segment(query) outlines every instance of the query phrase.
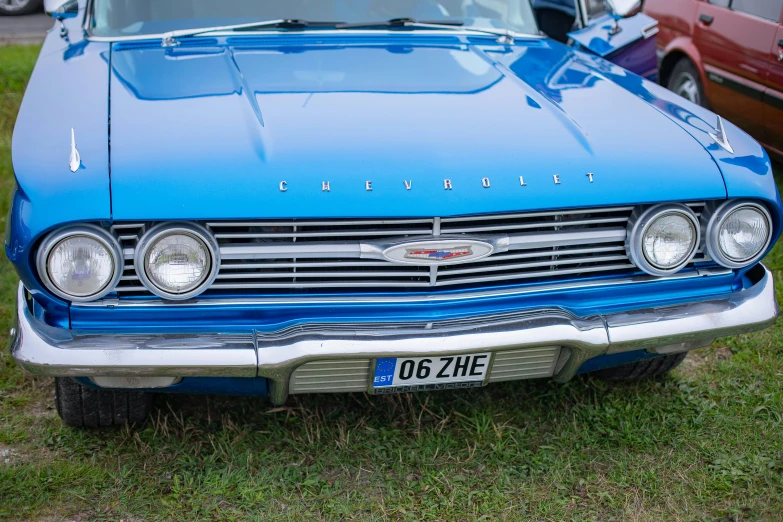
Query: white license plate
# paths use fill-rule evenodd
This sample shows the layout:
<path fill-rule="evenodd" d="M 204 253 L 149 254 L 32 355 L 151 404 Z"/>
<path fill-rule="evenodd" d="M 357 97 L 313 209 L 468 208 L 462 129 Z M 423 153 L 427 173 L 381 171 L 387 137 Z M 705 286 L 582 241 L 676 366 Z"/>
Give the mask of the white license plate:
<path fill-rule="evenodd" d="M 467 388 L 479 387 L 483 385 L 491 359 L 491 353 L 481 353 L 458 356 L 435 356 L 415 358 L 387 358 L 377 359 L 374 372 L 373 383 L 373 390 L 377 394 L 416 391 Z"/>

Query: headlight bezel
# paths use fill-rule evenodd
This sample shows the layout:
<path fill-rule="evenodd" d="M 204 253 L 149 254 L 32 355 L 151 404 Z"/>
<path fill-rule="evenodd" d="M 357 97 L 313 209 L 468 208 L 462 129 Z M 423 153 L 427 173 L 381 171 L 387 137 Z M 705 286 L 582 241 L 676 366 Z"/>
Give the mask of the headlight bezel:
<path fill-rule="evenodd" d="M 178 301 L 187 300 L 200 295 L 209 288 L 218 276 L 220 265 L 220 252 L 218 243 L 211 232 L 197 223 L 173 222 L 154 225 L 142 235 L 137 244 L 134 255 L 136 273 L 145 288 L 162 299 Z M 210 265 L 205 278 L 195 288 L 183 293 L 171 293 L 157 286 L 147 274 L 147 256 L 151 247 L 164 238 L 175 234 L 187 235 L 196 239 L 204 245 L 209 255 Z"/>
<path fill-rule="evenodd" d="M 632 263 L 647 274 L 660 277 L 672 275 L 680 271 L 692 261 L 698 251 L 701 240 L 701 225 L 699 219 L 691 208 L 683 204 L 674 203 L 656 205 L 648 207 L 641 207 L 635 210 L 628 225 L 628 232 L 626 242 L 626 252 Z M 660 268 L 648 260 L 644 250 L 643 243 L 645 236 L 652 224 L 660 218 L 673 214 L 682 216 L 689 221 L 693 229 L 694 237 L 689 253 L 678 265 L 668 268 Z"/>
<path fill-rule="evenodd" d="M 56 230 L 47 235 L 38 249 L 36 256 L 36 266 L 39 277 L 47 289 L 58 297 L 70 302 L 80 303 L 96 301 L 114 291 L 122 278 L 124 266 L 124 258 L 121 243 L 115 235 L 105 229 L 96 225 L 85 224 L 71 226 Z M 78 296 L 70 294 L 60 289 L 51 278 L 49 270 L 49 257 L 53 250 L 64 241 L 78 237 L 84 237 L 94 240 L 102 245 L 112 255 L 113 267 L 113 274 L 108 283 L 99 291 L 88 296 Z"/>
<path fill-rule="evenodd" d="M 753 200 L 741 199 L 739 200 L 728 200 L 707 210 L 709 217 L 705 221 L 703 232 L 705 253 L 716 263 L 726 268 L 735 269 L 741 269 L 752 265 L 761 259 L 769 249 L 773 235 L 773 223 L 771 214 L 764 204 Z M 730 258 L 724 253 L 720 245 L 720 230 L 725 221 L 735 212 L 744 208 L 749 208 L 759 211 L 767 221 L 767 237 L 764 245 L 756 255 L 743 261 L 737 261 Z"/>

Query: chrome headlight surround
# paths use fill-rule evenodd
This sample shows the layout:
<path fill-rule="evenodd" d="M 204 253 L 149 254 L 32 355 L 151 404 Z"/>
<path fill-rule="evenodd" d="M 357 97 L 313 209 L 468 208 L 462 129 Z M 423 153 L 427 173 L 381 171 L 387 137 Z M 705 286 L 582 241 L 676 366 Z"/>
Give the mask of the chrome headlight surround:
<path fill-rule="evenodd" d="M 718 204 L 710 204 L 705 210 L 705 223 L 703 230 L 705 249 L 712 260 L 724 267 L 732 269 L 740 269 L 751 265 L 761 259 L 767 251 L 771 243 L 773 222 L 768 209 L 761 203 L 750 200 L 731 200 Z M 720 245 L 720 230 L 725 221 L 735 212 L 745 208 L 756 210 L 763 215 L 767 223 L 767 238 L 763 247 L 754 257 L 739 261 L 729 258 L 723 251 Z"/>
<path fill-rule="evenodd" d="M 212 234 L 204 227 L 195 223 L 161 223 L 149 229 L 138 241 L 134 255 L 136 272 L 143 285 L 151 292 L 159 297 L 169 300 L 186 300 L 197 296 L 204 292 L 216 279 L 220 265 L 220 252 L 218 243 Z M 161 240 L 169 236 L 178 234 L 189 236 L 203 244 L 206 248 L 210 258 L 206 277 L 195 287 L 183 293 L 171 293 L 157 286 L 148 275 L 146 270 L 147 256 L 151 247 Z"/>
<path fill-rule="evenodd" d="M 690 263 L 696 254 L 701 241 L 701 226 L 698 218 L 692 209 L 682 204 L 664 204 L 639 208 L 634 211 L 628 224 L 628 231 L 626 239 L 626 253 L 633 264 L 648 274 L 655 276 L 666 276 L 671 275 L 679 271 Z M 689 254 L 676 266 L 668 268 L 663 268 L 656 266 L 648 260 L 644 252 L 643 241 L 651 225 L 657 220 L 668 215 L 677 215 L 683 217 L 689 221 L 693 228 L 694 239 Z"/>
<path fill-rule="evenodd" d="M 57 230 L 49 234 L 40 246 L 36 256 L 36 266 L 39 276 L 47 289 L 57 296 L 68 301 L 78 303 L 95 301 L 105 296 L 113 291 L 121 280 L 124 267 L 124 259 L 122 247 L 118 238 L 108 231 L 96 225 L 84 224 L 86 225 L 76 225 Z M 62 241 L 78 237 L 87 237 L 101 244 L 111 254 L 114 267 L 114 272 L 111 278 L 104 288 L 94 294 L 87 296 L 75 296 L 62 291 L 55 285 L 50 276 L 48 263 L 50 254 Z"/>

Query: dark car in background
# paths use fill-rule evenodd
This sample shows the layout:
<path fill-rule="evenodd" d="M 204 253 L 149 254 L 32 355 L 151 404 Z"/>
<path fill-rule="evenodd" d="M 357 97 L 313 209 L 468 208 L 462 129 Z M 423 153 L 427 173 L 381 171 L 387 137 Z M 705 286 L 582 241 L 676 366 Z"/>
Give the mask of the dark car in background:
<path fill-rule="evenodd" d="M 783 159 L 783 24 L 783 0 L 646 0 L 643 11 L 660 22 L 657 40 L 661 84 L 693 102 L 711 109 L 741 127 L 764 145 L 779 160 Z"/>
<path fill-rule="evenodd" d="M 0 0 L 0 16 L 24 15 L 42 11 L 43 7 L 43 0 Z"/>

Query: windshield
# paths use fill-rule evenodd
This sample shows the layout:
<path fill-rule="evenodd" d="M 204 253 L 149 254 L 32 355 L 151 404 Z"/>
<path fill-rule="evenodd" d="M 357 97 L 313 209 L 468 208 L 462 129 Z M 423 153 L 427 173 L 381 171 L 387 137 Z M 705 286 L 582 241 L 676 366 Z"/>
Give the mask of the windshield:
<path fill-rule="evenodd" d="M 501 28 L 527 34 L 539 34 L 529 0 L 94 0 L 92 33 L 99 36 L 139 36 L 162 33 L 175 30 L 228 25 L 280 19 L 303 20 L 314 22 L 354 23 L 383 21 L 398 18 L 409 18 L 430 22 L 443 20 L 464 22 L 464 27 Z M 329 29 L 319 25 L 311 30 Z"/>

